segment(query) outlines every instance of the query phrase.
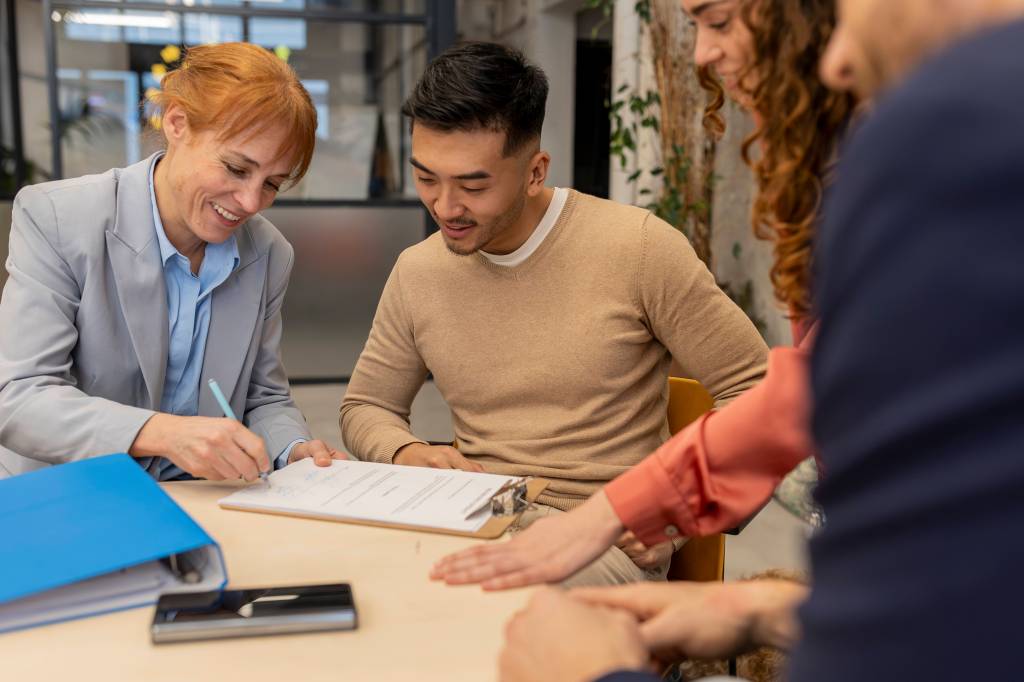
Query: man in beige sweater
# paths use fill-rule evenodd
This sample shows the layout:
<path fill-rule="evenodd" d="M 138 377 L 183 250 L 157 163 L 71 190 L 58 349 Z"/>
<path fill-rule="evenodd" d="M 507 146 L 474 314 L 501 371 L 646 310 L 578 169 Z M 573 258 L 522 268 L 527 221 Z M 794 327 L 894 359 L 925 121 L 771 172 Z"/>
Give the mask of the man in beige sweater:
<path fill-rule="evenodd" d="M 379 462 L 544 477 L 552 482 L 536 508 L 519 521 L 522 527 L 541 517 L 570 509 L 654 450 L 668 437 L 666 378 L 672 357 L 722 405 L 762 379 L 768 350 L 748 318 L 721 292 L 682 234 L 645 210 L 545 185 L 550 156 L 539 148 L 547 91 L 546 76 L 514 50 L 488 43 L 472 43 L 450 49 L 431 63 L 402 110 L 412 121 L 412 161 L 418 194 L 441 230 L 401 254 L 386 284 L 369 337 L 342 404 L 340 421 L 345 444 L 357 458 Z M 609 584 L 664 576 L 673 544 L 646 548 L 625 536 L 605 556 L 569 580 L 571 584 Z M 454 447 L 430 445 L 410 433 L 410 405 L 430 372 L 451 409 L 456 437 Z"/>

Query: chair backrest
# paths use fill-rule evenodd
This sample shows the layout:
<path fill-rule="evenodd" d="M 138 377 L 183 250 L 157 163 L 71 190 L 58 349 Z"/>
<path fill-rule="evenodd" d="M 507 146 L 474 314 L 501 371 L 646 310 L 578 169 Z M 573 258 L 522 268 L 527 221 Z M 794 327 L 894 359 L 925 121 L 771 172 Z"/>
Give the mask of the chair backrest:
<path fill-rule="evenodd" d="M 674 435 L 708 411 L 713 407 L 713 398 L 697 380 L 669 376 L 668 383 L 669 388 L 668 417 L 670 432 Z"/>
<path fill-rule="evenodd" d="M 725 539 L 721 533 L 711 536 L 691 539 L 673 556 L 668 574 L 669 580 L 714 581 L 724 580 Z M 675 434 L 712 408 L 714 399 L 698 381 L 670 376 L 669 382 L 668 420 L 671 433 Z"/>

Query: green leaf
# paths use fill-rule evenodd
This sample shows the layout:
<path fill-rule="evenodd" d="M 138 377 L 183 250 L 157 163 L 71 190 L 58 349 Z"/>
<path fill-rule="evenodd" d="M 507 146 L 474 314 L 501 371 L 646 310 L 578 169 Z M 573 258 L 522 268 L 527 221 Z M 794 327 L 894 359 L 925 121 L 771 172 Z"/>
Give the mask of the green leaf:
<path fill-rule="evenodd" d="M 650 23 L 652 17 L 651 12 L 650 0 L 637 0 L 634 6 L 635 13 L 642 18 L 645 22 Z"/>

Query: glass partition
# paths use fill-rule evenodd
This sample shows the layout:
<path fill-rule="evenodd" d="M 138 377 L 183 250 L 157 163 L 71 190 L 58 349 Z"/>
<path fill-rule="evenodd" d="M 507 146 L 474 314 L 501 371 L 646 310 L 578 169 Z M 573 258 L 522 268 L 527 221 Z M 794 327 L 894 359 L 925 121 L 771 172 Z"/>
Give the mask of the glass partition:
<path fill-rule="evenodd" d="M 408 128 L 403 122 L 399 109 L 426 62 L 428 41 L 424 24 L 311 20 L 299 17 L 96 8 L 91 6 L 55 9 L 51 18 L 55 25 L 60 139 L 63 176 L 68 177 L 130 164 L 144 157 L 159 145 L 160 136 L 150 125 L 142 103 L 142 94 L 158 88 L 161 76 L 176 65 L 182 46 L 244 40 L 264 46 L 291 64 L 306 84 L 320 114 L 317 149 L 307 178 L 283 196 L 288 199 L 365 201 L 414 197 L 407 172 Z M 272 5 L 276 11 L 306 6 L 303 0 L 246 3 L 245 7 Z M 210 6 L 241 7 L 241 0 L 207 0 Z M 361 9 L 366 3 L 350 2 L 327 5 Z"/>
<path fill-rule="evenodd" d="M 423 209 L 414 206 L 361 208 L 351 207 L 275 207 L 263 213 L 283 234 L 295 250 L 295 262 L 283 308 L 284 333 L 282 347 L 285 367 L 291 379 L 299 384 L 308 379 L 343 378 L 350 375 L 366 341 L 381 293 L 389 273 L 402 250 L 423 239 Z"/>

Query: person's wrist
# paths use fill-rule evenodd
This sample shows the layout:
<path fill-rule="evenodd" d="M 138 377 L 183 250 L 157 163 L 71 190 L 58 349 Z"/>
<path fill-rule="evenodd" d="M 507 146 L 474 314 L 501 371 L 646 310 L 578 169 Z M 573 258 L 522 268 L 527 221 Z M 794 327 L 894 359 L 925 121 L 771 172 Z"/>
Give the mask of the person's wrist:
<path fill-rule="evenodd" d="M 167 445 L 167 434 L 175 432 L 175 424 L 183 418 L 165 413 L 154 413 L 145 423 L 137 434 L 127 454 L 133 457 L 165 456 L 169 449 Z"/>
<path fill-rule="evenodd" d="M 611 547 L 626 529 L 617 515 L 603 490 L 599 490 L 586 501 L 580 508 L 580 513 L 585 514 L 592 536 L 599 537 Z"/>
<path fill-rule="evenodd" d="M 755 646 L 767 646 L 783 650 L 790 650 L 799 638 L 800 630 L 797 608 L 806 598 L 809 589 L 800 583 L 784 580 L 767 580 L 744 583 L 747 589 L 747 615 L 750 620 L 751 637 Z"/>
<path fill-rule="evenodd" d="M 392 459 L 392 463 L 397 464 L 402 464 L 401 460 L 407 460 L 410 458 L 415 458 L 418 452 L 424 448 L 430 449 L 431 445 L 418 441 L 406 444 L 398 449 Z"/>
<path fill-rule="evenodd" d="M 309 441 L 302 439 L 296 439 L 282 450 L 278 456 L 272 459 L 272 468 L 277 469 L 282 468 L 288 464 L 292 463 L 295 459 L 296 455 L 301 455 Z"/>

